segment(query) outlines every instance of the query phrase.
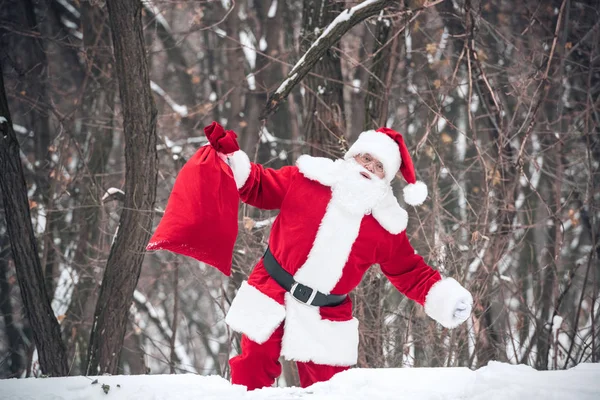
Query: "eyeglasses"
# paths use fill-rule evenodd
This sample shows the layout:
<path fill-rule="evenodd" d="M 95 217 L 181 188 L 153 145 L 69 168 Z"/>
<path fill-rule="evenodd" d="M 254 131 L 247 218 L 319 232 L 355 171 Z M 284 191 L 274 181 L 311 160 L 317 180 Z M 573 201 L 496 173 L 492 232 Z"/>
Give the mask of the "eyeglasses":
<path fill-rule="evenodd" d="M 382 173 L 384 172 L 384 168 L 383 164 L 368 153 L 363 153 L 365 154 L 359 154 L 358 157 L 359 160 L 362 165 L 365 166 L 369 164 L 373 164 L 376 173 Z"/>

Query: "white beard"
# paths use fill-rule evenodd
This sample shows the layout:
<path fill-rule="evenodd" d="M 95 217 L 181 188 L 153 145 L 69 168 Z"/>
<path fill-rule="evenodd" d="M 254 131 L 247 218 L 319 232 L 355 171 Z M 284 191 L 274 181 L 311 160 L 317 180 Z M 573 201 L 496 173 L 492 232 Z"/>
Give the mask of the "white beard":
<path fill-rule="evenodd" d="M 372 210 L 385 196 L 391 188 L 387 182 L 367 170 L 352 158 L 340 162 L 336 176 L 337 178 L 332 187 L 332 200 L 339 204 L 347 211 L 353 214 L 365 215 L 370 214 Z M 367 179 L 359 173 L 365 171 L 372 179 Z"/>

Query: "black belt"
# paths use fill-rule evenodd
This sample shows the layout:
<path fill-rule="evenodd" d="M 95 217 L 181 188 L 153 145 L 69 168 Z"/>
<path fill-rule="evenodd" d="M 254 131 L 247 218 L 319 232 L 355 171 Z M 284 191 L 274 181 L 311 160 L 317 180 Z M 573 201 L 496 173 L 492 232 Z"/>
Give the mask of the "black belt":
<path fill-rule="evenodd" d="M 294 298 L 303 303 L 314 306 L 321 307 L 335 306 L 340 304 L 346 299 L 346 295 L 325 294 L 295 281 L 292 275 L 282 268 L 268 248 L 263 257 L 263 263 L 267 272 L 278 284 L 291 294 Z"/>

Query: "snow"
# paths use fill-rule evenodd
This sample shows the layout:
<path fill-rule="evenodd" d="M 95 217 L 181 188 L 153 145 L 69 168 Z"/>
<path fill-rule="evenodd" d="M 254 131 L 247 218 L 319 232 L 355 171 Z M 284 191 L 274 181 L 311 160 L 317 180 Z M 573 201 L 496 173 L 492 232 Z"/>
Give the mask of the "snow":
<path fill-rule="evenodd" d="M 266 127 L 262 127 L 259 133 L 260 137 L 261 143 L 273 143 L 277 141 L 276 137 L 270 133 Z"/>
<path fill-rule="evenodd" d="M 78 28 L 76 23 L 64 17 L 61 17 L 61 21 L 64 25 L 65 26 L 70 29 L 77 30 L 77 28 Z"/>
<path fill-rule="evenodd" d="M 119 193 L 123 195 L 125 194 L 123 191 L 117 188 L 112 187 L 108 189 L 107 189 L 101 200 L 103 201 L 116 194 Z"/>
<path fill-rule="evenodd" d="M 74 17 L 79 18 L 81 16 L 79 11 L 66 0 L 58 0 L 56 1 L 60 4 L 74 16 Z"/>
<path fill-rule="evenodd" d="M 348 9 L 343 10 L 325 29 L 306 52 L 296 63 L 289 74 L 290 77 L 283 82 L 276 91 L 277 94 L 284 92 L 288 84 L 295 79 L 297 75 L 297 71 L 304 63 L 306 55 L 314 48 L 318 45 L 320 41 L 327 37 L 335 27 L 351 18 L 355 12 L 377 2 L 382 0 L 366 0 L 359 4 Z"/>
<path fill-rule="evenodd" d="M 276 217 L 272 217 L 267 219 L 255 222 L 253 228 L 259 229 L 264 227 L 269 226 L 273 223 Z"/>
<path fill-rule="evenodd" d="M 252 71 L 255 67 L 256 61 L 256 49 L 254 44 L 256 40 L 255 39 L 251 32 L 247 32 L 242 29 L 239 33 L 240 41 L 242 48 L 244 54 Z"/>
<path fill-rule="evenodd" d="M 276 15 L 277 10 L 278 0 L 272 0 L 268 13 L 268 18 L 274 18 Z"/>
<path fill-rule="evenodd" d="M 69 305 L 71 301 L 71 297 L 73 290 L 79 279 L 79 274 L 72 268 L 61 263 L 59 266 L 60 273 L 59 278 L 51 304 L 53 310 L 55 315 L 60 316 L 66 314 Z"/>
<path fill-rule="evenodd" d="M 249 73 L 246 77 L 248 84 L 248 88 L 251 90 L 255 90 L 256 88 L 256 83 L 255 76 L 253 73 Z"/>
<path fill-rule="evenodd" d="M 353 91 L 354 93 L 358 93 L 360 92 L 361 84 L 361 80 L 359 79 L 353 79 L 352 83 Z"/>
<path fill-rule="evenodd" d="M 285 91 L 287 87 L 290 83 L 291 82 L 295 80 L 298 74 L 296 73 L 292 75 L 283 82 L 276 91 L 277 94 L 279 94 Z"/>
<path fill-rule="evenodd" d="M 563 317 L 562 317 L 558 315 L 553 316 L 552 325 L 553 336 L 556 336 L 556 334 L 561 327 L 563 321 Z"/>
<path fill-rule="evenodd" d="M 82 377 L 13 379 L 0 381 L 0 399 L 36 399 L 41 398 L 64 399 L 182 399 L 199 398 L 205 400 L 261 400 L 274 399 L 283 400 L 302 399 L 325 400 L 391 399 L 448 400 L 452 399 L 469 400 L 540 400 L 563 399 L 590 400 L 600 398 L 600 364 L 581 364 L 567 371 L 538 371 L 526 366 L 492 362 L 475 372 L 465 368 L 401 368 L 379 369 L 351 369 L 335 376 L 330 381 L 318 383 L 308 388 L 269 388 L 248 392 L 243 386 L 233 385 L 219 376 L 201 376 L 192 374 Z"/>
<path fill-rule="evenodd" d="M 267 49 L 268 45 L 268 44 L 264 36 L 260 38 L 259 45 L 259 50 L 264 52 Z"/>
<path fill-rule="evenodd" d="M 172 337 L 173 333 L 166 319 L 164 312 L 161 308 L 154 308 L 151 302 L 147 300 L 146 296 L 137 290 L 134 290 L 134 297 L 135 301 L 144 306 L 146 311 L 153 320 L 160 324 L 160 328 L 167 336 Z M 193 363 L 176 335 L 174 346 L 175 353 L 179 359 L 178 368 L 183 369 L 189 372 L 197 373 L 197 370 L 193 367 Z"/>
<path fill-rule="evenodd" d="M 150 81 L 150 85 L 152 90 L 161 96 L 170 107 L 178 114 L 182 117 L 188 117 L 188 110 L 186 106 L 177 104 L 159 85 L 152 81 Z"/>
<path fill-rule="evenodd" d="M 167 21 L 162 14 L 161 10 L 156 6 L 155 6 L 151 0 L 143 0 L 142 3 L 154 14 L 155 18 L 156 21 L 163 26 L 165 30 L 170 32 L 172 30 L 171 29 Z"/>
<path fill-rule="evenodd" d="M 7 120 L 4 116 L 0 116 L 0 123 L 4 123 L 8 121 Z"/>
<path fill-rule="evenodd" d="M 13 130 L 17 133 L 26 135 L 29 134 L 29 131 L 24 127 L 20 125 L 14 124 L 13 125 Z M 5 122 L 6 122 L 5 118 L 4 117 L 0 117 L 0 123 Z"/>

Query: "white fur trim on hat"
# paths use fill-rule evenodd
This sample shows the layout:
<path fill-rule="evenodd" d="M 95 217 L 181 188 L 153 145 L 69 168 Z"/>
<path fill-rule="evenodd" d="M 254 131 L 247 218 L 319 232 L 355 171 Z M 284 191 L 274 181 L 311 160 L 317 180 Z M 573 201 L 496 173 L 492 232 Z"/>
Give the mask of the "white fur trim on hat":
<path fill-rule="evenodd" d="M 250 174 L 251 170 L 251 164 L 249 159 L 246 153 L 242 150 L 238 150 L 227 157 L 228 162 L 232 170 L 236 184 L 238 190 L 242 188 L 246 182 Z"/>
<path fill-rule="evenodd" d="M 368 153 L 378 159 L 384 165 L 385 177 L 386 181 L 390 182 L 399 170 L 401 163 L 401 159 L 398 145 L 394 140 L 384 133 L 374 131 L 374 130 L 362 132 L 359 137 L 344 156 L 345 160 L 358 155 Z"/>
<path fill-rule="evenodd" d="M 413 184 L 410 184 L 404 187 L 403 192 L 404 199 L 407 204 L 414 206 L 418 206 L 422 204 L 426 199 L 428 194 L 428 190 L 426 185 L 422 181 L 418 181 Z"/>
<path fill-rule="evenodd" d="M 427 294 L 424 306 L 426 314 L 438 322 L 445 327 L 450 329 L 456 327 L 466 320 L 470 313 L 464 318 L 457 318 L 454 314 L 457 307 L 461 302 L 471 306 L 473 303 L 472 294 L 456 281 L 452 278 L 444 278 L 432 286 Z"/>

